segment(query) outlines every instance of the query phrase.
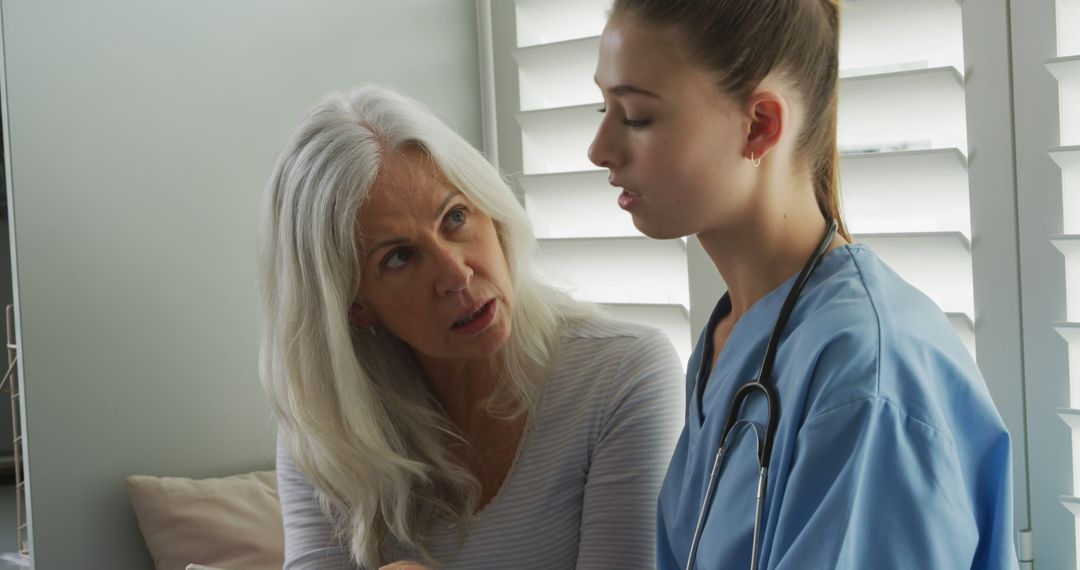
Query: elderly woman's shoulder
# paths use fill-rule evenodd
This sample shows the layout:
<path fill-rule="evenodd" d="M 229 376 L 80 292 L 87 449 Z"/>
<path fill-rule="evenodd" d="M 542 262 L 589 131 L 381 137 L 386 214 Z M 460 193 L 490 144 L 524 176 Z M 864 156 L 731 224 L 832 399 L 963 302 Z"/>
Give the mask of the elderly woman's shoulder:
<path fill-rule="evenodd" d="M 659 329 L 639 323 L 616 318 L 603 311 L 599 311 L 571 322 L 567 330 L 568 336 L 572 338 L 589 339 L 616 338 L 630 338 L 635 339 L 660 333 Z"/>
<path fill-rule="evenodd" d="M 681 368 L 676 352 L 667 335 L 658 329 L 637 323 L 617 319 L 603 313 L 598 313 L 569 323 L 565 330 L 559 360 L 561 365 L 571 364 L 596 369 L 638 367 L 657 368 Z M 577 361 L 572 363 L 566 360 Z"/>
<path fill-rule="evenodd" d="M 547 411 L 559 417 L 592 418 L 597 422 L 586 422 L 594 428 L 607 424 L 615 413 L 641 413 L 655 415 L 653 429 L 677 432 L 681 426 L 684 391 L 684 372 L 674 347 L 666 334 L 650 326 L 619 320 L 601 313 L 572 321 L 563 330 L 561 345 L 553 361 L 554 368 L 545 396 Z"/>

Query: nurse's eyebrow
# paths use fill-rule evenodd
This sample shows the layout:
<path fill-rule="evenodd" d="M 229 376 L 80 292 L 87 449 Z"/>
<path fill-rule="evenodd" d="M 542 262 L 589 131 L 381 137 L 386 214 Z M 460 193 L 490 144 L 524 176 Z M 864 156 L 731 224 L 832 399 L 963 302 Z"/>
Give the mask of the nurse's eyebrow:
<path fill-rule="evenodd" d="M 658 94 L 637 86 L 629 84 L 620 84 L 606 90 L 610 93 L 617 96 L 634 95 L 639 95 L 658 99 L 662 99 Z M 598 80 L 594 76 L 594 81 L 599 84 Z"/>

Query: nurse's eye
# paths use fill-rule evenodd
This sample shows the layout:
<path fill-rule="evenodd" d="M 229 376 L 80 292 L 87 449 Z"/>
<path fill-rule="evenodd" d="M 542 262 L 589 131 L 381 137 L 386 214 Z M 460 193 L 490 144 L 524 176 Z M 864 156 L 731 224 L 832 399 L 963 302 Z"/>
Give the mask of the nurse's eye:
<path fill-rule="evenodd" d="M 628 117 L 624 117 L 619 121 L 624 125 L 636 129 L 646 127 L 651 123 L 651 119 L 632 119 Z M 606 106 L 597 109 L 597 111 L 603 114 L 607 112 L 608 110 Z"/>
<path fill-rule="evenodd" d="M 650 119 L 632 119 L 629 117 L 624 117 L 618 121 L 632 128 L 642 128 L 643 126 L 647 126 L 653 121 Z M 603 113 L 607 113 L 607 105 L 596 110 L 596 112 Z"/>
<path fill-rule="evenodd" d="M 389 253 L 380 263 L 380 267 L 386 270 L 394 270 L 399 269 L 405 265 L 413 256 L 413 252 L 406 248 L 396 248 Z"/>
<path fill-rule="evenodd" d="M 449 212 L 444 219 L 444 226 L 449 232 L 460 227 L 466 223 L 467 217 L 467 211 L 465 207 L 458 207 Z"/>

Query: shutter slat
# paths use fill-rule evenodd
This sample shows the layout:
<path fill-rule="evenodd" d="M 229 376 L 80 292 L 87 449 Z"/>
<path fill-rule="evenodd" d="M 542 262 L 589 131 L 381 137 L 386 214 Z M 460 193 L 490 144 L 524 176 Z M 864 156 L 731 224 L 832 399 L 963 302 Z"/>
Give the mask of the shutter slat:
<path fill-rule="evenodd" d="M 965 102 L 962 77 L 954 67 L 940 67 L 926 69 L 841 79 L 838 133 L 841 151 L 848 152 L 859 150 L 897 150 L 957 147 L 966 154 Z"/>
<path fill-rule="evenodd" d="M 685 244 L 680 240 L 657 241 L 644 237 L 624 237 L 620 238 L 594 238 L 544 239 L 539 241 L 538 262 L 546 274 L 581 298 L 598 303 L 632 303 L 689 305 L 685 250 Z"/>
<path fill-rule="evenodd" d="M 1080 498 L 1065 495 L 1061 495 L 1060 500 L 1063 505 L 1072 512 L 1074 516 L 1080 516 Z"/>
<path fill-rule="evenodd" d="M 1080 322 L 1059 322 L 1054 324 L 1055 329 L 1070 345 L 1072 347 L 1080 348 Z"/>
<path fill-rule="evenodd" d="M 1080 54 L 1080 3 L 1073 0 L 1056 0 L 1055 5 L 1055 13 L 1057 28 L 1058 55 L 1075 55 Z"/>
<path fill-rule="evenodd" d="M 1074 81 L 1080 79 L 1080 55 L 1070 55 L 1072 56 L 1057 57 L 1046 60 L 1046 66 L 1059 82 Z"/>
<path fill-rule="evenodd" d="M 617 207 L 617 190 L 610 187 L 568 186 L 564 188 L 550 188 L 545 192 L 530 192 L 525 195 L 526 210 L 538 238 L 608 237 L 629 236 L 641 236 L 629 215 Z"/>
<path fill-rule="evenodd" d="M 1062 169 L 1080 169 L 1080 145 L 1068 145 L 1064 146 L 1053 147 L 1048 150 L 1049 154 Z"/>
<path fill-rule="evenodd" d="M 524 111 L 562 107 L 584 104 L 591 104 L 599 98 L 599 91 L 592 79 L 595 71 L 600 36 L 590 37 L 517 49 L 514 55 L 518 64 L 520 101 L 520 109 Z"/>
<path fill-rule="evenodd" d="M 1080 144 L 1080 104 L 1075 103 L 1080 100 L 1080 54 L 1046 60 L 1046 66 L 1058 81 L 1060 108 L 1060 142 L 1064 145 L 1071 145 Z"/>
<path fill-rule="evenodd" d="M 1057 408 L 1057 417 L 1062 419 L 1069 428 L 1072 438 L 1072 490 L 1080 489 L 1080 471 L 1077 470 L 1077 464 L 1080 459 L 1080 409 L 1075 408 Z M 1077 514 L 1076 507 L 1072 505 L 1069 510 Z"/>
<path fill-rule="evenodd" d="M 958 0 L 859 0 L 843 2 L 841 18 L 840 66 L 842 70 L 888 65 L 917 65 L 933 67 L 947 65 L 963 69 L 963 40 L 958 31 L 962 29 L 962 14 Z"/>
<path fill-rule="evenodd" d="M 523 185 L 535 183 L 540 184 L 553 180 L 565 180 L 577 176 L 581 176 L 602 174 L 606 181 L 607 170 L 593 166 L 589 168 L 571 171 L 551 172 L 540 173 L 521 176 L 520 180 Z"/>
<path fill-rule="evenodd" d="M 1073 322 L 1080 321 L 1080 234 L 1066 234 L 1052 237 L 1050 241 L 1064 256 L 1065 268 L 1067 320 Z M 1080 366 L 1079 361 L 1072 366 Z"/>
<path fill-rule="evenodd" d="M 537 238 L 556 238 L 580 236 L 617 236 L 640 235 L 628 214 L 616 207 L 617 190 L 608 183 L 606 171 L 602 170 L 524 176 L 519 180 L 525 195 L 526 210 L 532 222 Z"/>
<path fill-rule="evenodd" d="M 841 183 L 844 212 L 849 224 L 849 231 L 856 233 L 876 233 L 902 231 L 958 231 L 970 237 L 970 213 L 966 159 L 958 148 L 933 150 L 854 154 L 841 156 Z"/>
<path fill-rule="evenodd" d="M 1063 231 L 1067 234 L 1080 234 L 1080 146 L 1060 146 L 1049 149 L 1048 153 L 1059 167 L 1061 172 L 1063 215 Z"/>
<path fill-rule="evenodd" d="M 601 114 L 597 112 L 600 104 L 589 104 L 518 113 L 518 121 L 521 128 L 524 173 L 528 175 L 532 174 L 579 171 L 588 169 L 594 165 L 588 160 L 587 151 L 601 119 Z"/>
<path fill-rule="evenodd" d="M 1080 235 L 1072 234 L 1063 234 L 1051 237 L 1051 241 L 1059 251 L 1068 257 L 1080 255 Z"/>
<path fill-rule="evenodd" d="M 611 4 L 611 0 L 516 0 L 517 43 L 519 47 L 558 42 L 597 35 L 606 24 L 607 12 Z"/>
<path fill-rule="evenodd" d="M 1069 234 L 1080 234 L 1080 146 L 1060 146 L 1049 149 L 1048 153 L 1059 167 L 1061 172 L 1063 215 L 1063 231 Z"/>

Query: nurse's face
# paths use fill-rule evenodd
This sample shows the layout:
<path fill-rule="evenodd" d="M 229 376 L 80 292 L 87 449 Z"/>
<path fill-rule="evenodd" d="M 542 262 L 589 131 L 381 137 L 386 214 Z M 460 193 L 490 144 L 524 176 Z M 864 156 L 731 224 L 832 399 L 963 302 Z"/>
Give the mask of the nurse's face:
<path fill-rule="evenodd" d="M 751 123 L 749 114 L 732 98 L 717 88 L 712 74 L 686 58 L 682 50 L 682 39 L 678 29 L 653 27 L 626 16 L 617 16 L 608 23 L 601 38 L 595 80 L 603 93 L 606 111 L 588 153 L 592 162 L 609 170 L 609 183 L 623 190 L 617 202 L 632 215 L 635 226 L 649 237 L 664 239 L 701 233 L 740 219 L 752 196 L 752 166 L 744 153 Z"/>
<path fill-rule="evenodd" d="M 510 334 L 514 300 L 507 262 L 492 219 L 480 210 L 448 180 L 426 155 L 414 148 L 388 154 L 360 214 L 362 279 L 353 309 L 353 321 L 363 326 L 378 322 L 409 344 L 423 361 L 480 359 L 489 357 L 505 346 Z"/>

